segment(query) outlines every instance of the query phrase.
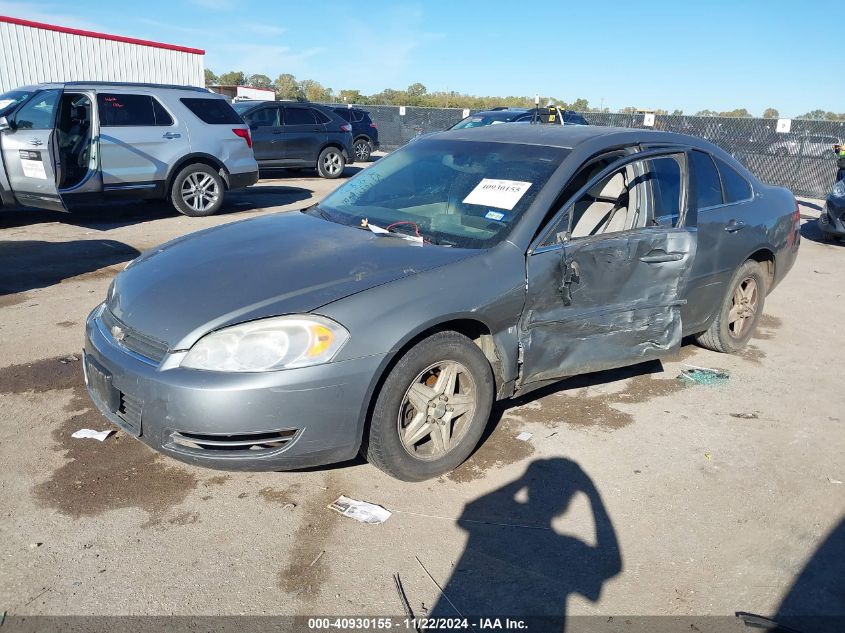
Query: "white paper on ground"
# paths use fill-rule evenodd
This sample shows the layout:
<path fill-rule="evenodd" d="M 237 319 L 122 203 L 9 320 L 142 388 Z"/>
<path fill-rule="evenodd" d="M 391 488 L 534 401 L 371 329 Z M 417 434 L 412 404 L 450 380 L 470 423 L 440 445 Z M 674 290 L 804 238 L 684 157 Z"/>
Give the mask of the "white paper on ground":
<path fill-rule="evenodd" d="M 71 437 L 79 439 L 84 439 L 86 438 L 95 439 L 101 442 L 105 440 L 113 431 L 112 430 L 98 431 L 90 429 L 81 429 L 72 433 Z"/>
<path fill-rule="evenodd" d="M 22 170 L 25 177 L 41 179 L 47 179 L 46 172 L 42 160 L 21 159 Z"/>
<path fill-rule="evenodd" d="M 464 199 L 462 203 L 493 207 L 508 210 L 512 210 L 533 183 L 527 182 L 484 178 Z"/>
<path fill-rule="evenodd" d="M 528 432 L 520 432 L 516 437 L 516 439 L 524 441 L 528 441 L 533 435 L 532 433 Z"/>
<path fill-rule="evenodd" d="M 342 495 L 327 507 L 338 512 L 345 516 L 360 522 L 370 524 L 379 524 L 384 522 L 393 514 L 388 510 L 378 505 L 352 499 Z"/>

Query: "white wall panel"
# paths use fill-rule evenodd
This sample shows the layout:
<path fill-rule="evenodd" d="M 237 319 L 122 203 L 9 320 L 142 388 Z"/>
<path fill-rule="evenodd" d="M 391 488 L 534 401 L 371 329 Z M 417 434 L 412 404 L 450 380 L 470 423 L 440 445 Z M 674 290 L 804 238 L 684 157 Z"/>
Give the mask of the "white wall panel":
<path fill-rule="evenodd" d="M 24 85 L 50 81 L 124 81 L 204 86 L 204 57 L 200 54 L 50 30 L 0 21 L 0 93 Z"/>

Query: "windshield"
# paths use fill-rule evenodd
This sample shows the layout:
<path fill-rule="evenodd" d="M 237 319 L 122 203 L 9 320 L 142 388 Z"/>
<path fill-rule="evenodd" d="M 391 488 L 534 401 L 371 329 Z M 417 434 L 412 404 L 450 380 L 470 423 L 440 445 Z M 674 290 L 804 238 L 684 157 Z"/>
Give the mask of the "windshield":
<path fill-rule="evenodd" d="M 343 185 L 321 202 L 318 208 L 330 219 L 349 225 L 364 226 L 368 223 L 399 232 L 422 236 L 424 240 L 437 244 L 467 248 L 486 248 L 502 240 L 537 196 L 551 175 L 568 153 L 568 149 L 530 145 L 444 140 L 424 140 L 412 144 L 380 160 Z"/>
<path fill-rule="evenodd" d="M 512 112 L 505 111 L 494 113 L 483 113 L 469 116 L 456 124 L 449 129 L 461 129 L 485 126 L 497 123 L 503 123 L 512 121 L 522 114 L 522 112 Z"/>
<path fill-rule="evenodd" d="M 24 101 L 35 92 L 34 91 L 14 90 L 0 94 L 0 116 L 3 116 L 17 105 Z"/>

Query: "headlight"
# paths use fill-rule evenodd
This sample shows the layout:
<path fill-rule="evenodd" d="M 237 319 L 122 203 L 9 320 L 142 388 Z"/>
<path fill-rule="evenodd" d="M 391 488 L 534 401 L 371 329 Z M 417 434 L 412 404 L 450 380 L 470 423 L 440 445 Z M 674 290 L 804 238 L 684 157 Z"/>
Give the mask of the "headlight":
<path fill-rule="evenodd" d="M 329 362 L 349 338 L 348 332 L 341 325 L 323 317 L 308 315 L 266 318 L 225 328 L 208 334 L 195 343 L 181 362 L 182 367 L 212 371 L 229 372 L 260 372 L 316 365 Z"/>
<path fill-rule="evenodd" d="M 834 186 L 832 190 L 832 196 L 839 198 L 845 197 L 845 180 L 839 180 Z"/>

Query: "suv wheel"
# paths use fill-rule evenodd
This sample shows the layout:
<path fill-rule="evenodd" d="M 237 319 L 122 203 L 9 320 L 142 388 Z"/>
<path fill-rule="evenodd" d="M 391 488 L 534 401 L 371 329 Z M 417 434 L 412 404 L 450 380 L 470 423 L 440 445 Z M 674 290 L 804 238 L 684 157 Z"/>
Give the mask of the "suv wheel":
<path fill-rule="evenodd" d="M 716 317 L 708 330 L 696 336 L 696 341 L 704 347 L 719 352 L 733 353 L 744 347 L 750 338 L 763 311 L 767 286 L 767 280 L 760 263 L 748 259 L 736 272 L 729 287 L 730 291 L 725 298 Z"/>
<path fill-rule="evenodd" d="M 337 178 L 342 174 L 346 164 L 346 160 L 340 150 L 334 147 L 327 147 L 320 153 L 317 164 L 317 170 L 320 176 L 324 178 L 333 179 Z"/>
<path fill-rule="evenodd" d="M 428 337 L 409 350 L 390 371 L 379 392 L 373 410 L 369 432 L 363 452 L 371 463 L 390 475 L 405 481 L 421 481 L 449 472 L 465 461 L 478 443 L 488 421 L 494 397 L 494 380 L 490 363 L 478 347 L 468 338 L 456 332 L 444 331 Z"/>
<path fill-rule="evenodd" d="M 372 143 L 366 138 L 359 138 L 354 143 L 354 149 L 356 161 L 365 162 L 369 162 L 372 151 Z"/>
<path fill-rule="evenodd" d="M 193 164 L 185 167 L 177 174 L 172 183 L 170 195 L 171 201 L 176 210 L 185 215 L 193 217 L 201 217 L 213 215 L 221 208 L 223 200 L 224 183 L 217 171 L 205 164 Z"/>

